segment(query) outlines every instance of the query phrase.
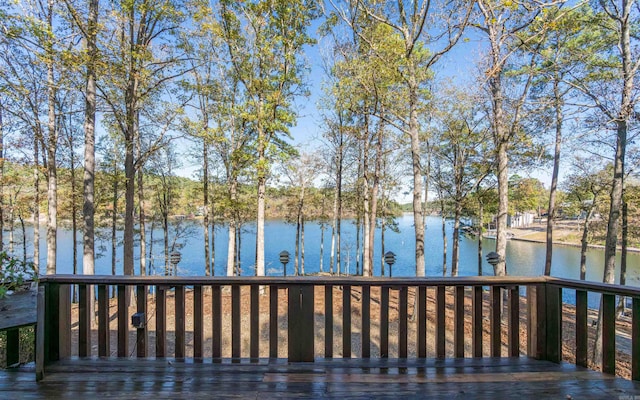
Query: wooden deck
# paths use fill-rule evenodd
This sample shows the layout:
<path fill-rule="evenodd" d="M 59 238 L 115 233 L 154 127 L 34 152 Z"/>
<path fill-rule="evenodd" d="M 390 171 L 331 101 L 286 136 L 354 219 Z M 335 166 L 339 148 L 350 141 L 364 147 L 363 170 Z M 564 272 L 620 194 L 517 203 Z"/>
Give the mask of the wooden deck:
<path fill-rule="evenodd" d="M 145 359 L 73 359 L 56 362 L 48 366 L 44 380 L 36 383 L 34 370 L 0 371 L 0 399 L 101 398 L 173 398 L 244 398 L 265 399 L 286 397 L 291 398 L 425 398 L 448 399 L 456 398 L 485 399 L 513 398 L 562 399 L 640 399 L 640 382 L 629 381 L 569 364 L 559 364 L 522 357 L 518 358 L 416 359 L 399 360 L 377 359 L 318 359 L 312 363 L 290 363 L 281 359 L 242 360 L 235 362 L 228 360 L 212 363 L 210 359 L 205 362 Z"/>

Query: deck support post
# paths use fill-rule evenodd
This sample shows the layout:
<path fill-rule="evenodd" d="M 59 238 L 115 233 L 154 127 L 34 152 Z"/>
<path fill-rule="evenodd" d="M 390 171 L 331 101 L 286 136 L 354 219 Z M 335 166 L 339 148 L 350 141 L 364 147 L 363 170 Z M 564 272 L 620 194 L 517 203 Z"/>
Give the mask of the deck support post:
<path fill-rule="evenodd" d="M 556 285 L 546 284 L 541 284 L 536 286 L 534 303 L 537 310 L 531 315 L 535 315 L 536 338 L 535 339 L 535 358 L 559 363 L 562 358 L 561 344 L 562 310 L 562 289 Z"/>
<path fill-rule="evenodd" d="M 313 362 L 315 353 L 314 344 L 314 286 L 310 285 L 291 285 L 288 290 L 288 358 L 289 362 Z"/>

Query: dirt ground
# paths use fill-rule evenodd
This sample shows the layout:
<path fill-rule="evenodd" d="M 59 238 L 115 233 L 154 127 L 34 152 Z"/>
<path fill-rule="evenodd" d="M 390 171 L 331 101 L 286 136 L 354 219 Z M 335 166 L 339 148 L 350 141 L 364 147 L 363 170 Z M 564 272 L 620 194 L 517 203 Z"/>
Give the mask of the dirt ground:
<path fill-rule="evenodd" d="M 579 247 L 581 246 L 582 230 L 582 225 L 583 221 L 577 220 L 557 220 L 554 226 L 553 235 L 554 244 L 558 244 Z M 547 224 L 546 220 L 542 220 L 533 223 L 528 226 L 520 228 L 509 228 L 508 232 L 512 235 L 511 240 L 517 240 L 546 243 L 546 236 Z M 588 247 L 604 249 L 603 245 L 590 243 Z M 640 248 L 629 247 L 628 252 L 640 252 Z"/>
<path fill-rule="evenodd" d="M 617 323 L 616 355 L 617 375 L 630 379 L 630 343 L 631 323 L 629 318 L 623 316 Z M 351 287 L 352 325 L 351 357 L 359 357 L 361 353 L 361 332 L 362 324 L 360 287 Z M 563 360 L 575 363 L 575 307 L 565 305 L 562 330 L 563 344 Z M 324 287 L 315 287 L 315 357 L 324 357 Z M 380 288 L 371 288 L 371 357 L 378 357 L 380 353 Z M 223 287 L 222 296 L 222 328 L 221 337 L 223 357 L 231 357 L 231 291 Z M 269 289 L 265 287 L 265 292 L 259 298 L 260 328 L 259 357 L 268 357 L 269 345 Z M 399 326 L 398 291 L 390 290 L 389 329 L 389 358 L 398 357 L 398 332 Z M 333 288 L 334 342 L 334 357 L 342 357 L 342 338 L 343 334 L 342 315 L 342 288 L 337 286 Z M 250 294 L 249 287 L 241 287 L 241 357 L 249 357 Z M 427 292 L 427 357 L 435 357 L 435 326 L 436 322 L 435 289 L 429 288 Z M 279 334 L 278 357 L 287 357 L 287 306 L 286 291 L 279 290 L 278 324 Z M 410 287 L 408 298 L 408 341 L 409 357 L 416 357 L 417 320 L 413 319 L 416 290 Z M 446 295 L 446 357 L 453 357 L 454 301 L 452 288 L 448 288 Z M 174 356 L 175 292 L 169 292 L 167 296 L 167 357 Z M 212 357 L 211 295 L 205 291 L 204 300 L 204 357 Z M 193 357 L 193 291 L 186 290 L 186 357 Z M 149 294 L 147 307 L 149 339 L 147 350 L 150 357 L 155 356 L 155 298 Z M 471 357 L 471 293 L 468 289 L 465 294 L 465 357 Z M 520 354 L 526 354 L 527 344 L 527 315 L 526 298 L 520 297 Z M 117 353 L 117 304 L 115 298 L 110 304 L 110 348 L 112 357 Z M 489 295 L 486 291 L 483 308 L 484 320 L 483 351 L 485 357 L 490 355 Z M 72 355 L 77 355 L 78 319 L 77 305 L 72 305 Z M 507 302 L 505 302 L 502 323 L 502 354 L 507 357 Z M 592 325 L 597 313 L 591 310 L 588 318 L 590 349 L 592 345 L 595 329 Z M 134 329 L 130 329 L 129 350 L 131 357 L 136 355 L 136 338 Z M 92 355 L 97 356 L 98 348 L 97 330 L 93 330 L 92 341 Z M 137 311 L 132 306 L 129 310 L 129 317 Z M 592 369 L 600 369 L 592 365 Z"/>

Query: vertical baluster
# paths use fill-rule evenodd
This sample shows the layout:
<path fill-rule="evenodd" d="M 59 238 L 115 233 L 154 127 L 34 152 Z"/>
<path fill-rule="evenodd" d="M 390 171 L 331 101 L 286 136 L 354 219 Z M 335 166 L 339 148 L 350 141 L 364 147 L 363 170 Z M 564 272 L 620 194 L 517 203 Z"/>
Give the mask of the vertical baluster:
<path fill-rule="evenodd" d="M 62 359 L 67 358 L 71 356 L 71 285 L 66 284 L 64 285 L 60 285 L 60 289 L 59 316 L 60 338 L 59 357 Z"/>
<path fill-rule="evenodd" d="M 632 380 L 640 381 L 640 298 L 635 297 L 632 301 L 632 369 Z"/>
<path fill-rule="evenodd" d="M 584 290 L 576 290 L 576 315 L 575 319 L 576 345 L 576 365 L 584 367 L 587 367 L 588 337 L 587 323 L 588 309 L 587 301 L 588 297 L 588 292 Z"/>
<path fill-rule="evenodd" d="M 560 363 L 562 359 L 562 335 L 561 331 L 562 327 L 562 287 L 551 285 L 547 285 L 546 291 L 546 333 L 545 337 L 546 345 L 546 359 L 553 362 Z"/>
<path fill-rule="evenodd" d="M 603 309 L 602 338 L 602 371 L 605 373 L 615 375 L 615 299 L 615 295 L 609 294 L 602 294 Z"/>
<path fill-rule="evenodd" d="M 520 353 L 520 331 L 519 327 L 520 317 L 520 308 L 519 287 L 515 286 L 509 289 L 509 315 L 508 319 L 509 329 L 509 357 L 519 357 Z"/>
<path fill-rule="evenodd" d="M 200 285 L 195 285 L 193 293 L 194 309 L 193 343 L 194 357 L 197 361 L 201 361 L 203 354 L 203 328 L 204 330 L 203 322 L 204 318 L 203 299 L 203 287 Z"/>
<path fill-rule="evenodd" d="M 221 345 L 222 319 L 221 296 L 221 288 L 218 284 L 212 287 L 212 357 L 216 359 L 221 357 Z"/>
<path fill-rule="evenodd" d="M 388 351 L 389 343 L 389 287 L 384 285 L 381 289 L 380 318 L 380 358 L 389 358 L 389 349 Z"/>
<path fill-rule="evenodd" d="M 185 288 L 182 284 L 175 287 L 175 357 L 178 359 L 184 359 L 185 355 L 185 327 L 186 323 L 185 318 Z"/>
<path fill-rule="evenodd" d="M 142 328 L 137 328 L 136 333 L 136 337 L 137 357 L 142 358 L 147 357 L 148 330 L 147 327 L 147 286 L 143 285 L 138 285 L 136 288 L 136 298 L 137 302 L 136 306 L 137 310 L 136 313 L 142 313 L 145 319 L 143 322 Z"/>
<path fill-rule="evenodd" d="M 256 360 L 259 356 L 259 285 L 252 285 L 250 288 L 250 302 L 251 300 L 250 309 L 250 357 Z"/>
<path fill-rule="evenodd" d="M 473 357 L 483 357 L 483 290 L 482 286 L 474 286 L 472 290 L 472 339 Z"/>
<path fill-rule="evenodd" d="M 350 358 L 351 356 L 351 314 L 351 286 L 345 284 L 343 287 L 343 358 Z"/>
<path fill-rule="evenodd" d="M 407 327 L 408 309 L 408 286 L 402 286 L 399 290 L 399 358 L 407 358 L 408 352 L 408 331 Z"/>
<path fill-rule="evenodd" d="M 92 313 L 90 309 L 91 299 L 90 300 L 91 291 L 89 285 L 81 284 L 79 287 L 79 319 L 78 346 L 79 344 L 78 353 L 79 357 L 87 357 L 91 356 L 91 323 Z"/>
<path fill-rule="evenodd" d="M 418 289 L 418 302 L 417 313 L 416 317 L 418 325 L 417 336 L 418 358 L 426 358 L 427 353 L 426 349 L 427 329 L 426 302 L 426 292 L 427 288 L 421 285 Z"/>
<path fill-rule="evenodd" d="M 269 356 L 271 358 L 278 358 L 278 332 L 279 328 L 278 321 L 278 310 L 279 306 L 278 299 L 278 287 L 275 285 L 271 285 L 269 289 L 270 295 L 269 314 L 270 312 L 269 337 L 269 347 L 270 345 Z"/>
<path fill-rule="evenodd" d="M 361 332 L 362 350 L 362 358 L 370 358 L 370 344 L 371 346 L 370 336 L 370 286 L 362 286 L 361 310 L 362 310 Z"/>
<path fill-rule="evenodd" d="M 166 356 L 166 295 L 167 287 L 160 285 L 156 287 L 156 358 L 162 358 Z"/>
<path fill-rule="evenodd" d="M 104 285 L 99 285 L 98 288 L 98 348 L 100 357 L 106 357 L 110 356 L 110 348 L 109 309 L 108 286 Z"/>
<path fill-rule="evenodd" d="M 325 358 L 333 358 L 333 285 L 326 285 L 325 288 L 325 352 Z"/>
<path fill-rule="evenodd" d="M 491 357 L 501 357 L 501 317 L 502 291 L 500 287 L 492 286 L 490 291 L 491 301 L 491 308 L 490 319 L 491 323 L 490 336 L 490 341 Z"/>
<path fill-rule="evenodd" d="M 241 349 L 240 332 L 241 328 L 240 309 L 240 286 L 236 285 L 233 285 L 231 290 L 232 294 L 232 358 L 241 358 Z"/>
<path fill-rule="evenodd" d="M 438 358 L 445 358 L 445 343 L 446 345 L 445 337 L 445 333 L 446 329 L 445 320 L 446 305 L 445 300 L 445 286 L 437 286 L 436 292 L 436 318 L 437 322 L 436 327 L 436 353 Z"/>
<path fill-rule="evenodd" d="M 118 331 L 117 357 L 128 357 L 128 318 L 128 302 L 127 295 L 128 287 L 121 285 L 117 285 L 117 321 Z"/>
<path fill-rule="evenodd" d="M 528 285 L 526 289 L 527 313 L 527 356 L 531 358 L 540 358 L 540 354 L 538 342 L 539 341 L 538 337 L 540 330 L 540 326 L 538 317 L 539 313 L 538 304 L 538 288 L 544 285 Z"/>
<path fill-rule="evenodd" d="M 465 342 L 464 335 L 464 322 L 465 317 L 464 302 L 464 292 L 465 288 L 462 286 L 456 286 L 454 290 L 455 292 L 455 317 L 454 340 L 454 349 L 455 357 L 460 358 L 464 358 L 464 346 Z"/>

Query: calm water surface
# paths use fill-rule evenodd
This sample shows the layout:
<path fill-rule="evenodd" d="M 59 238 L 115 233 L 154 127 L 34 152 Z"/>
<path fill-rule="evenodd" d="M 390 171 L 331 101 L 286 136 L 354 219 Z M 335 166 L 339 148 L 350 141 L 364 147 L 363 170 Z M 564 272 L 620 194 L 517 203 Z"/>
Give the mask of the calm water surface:
<path fill-rule="evenodd" d="M 396 253 L 397 261 L 393 268 L 393 276 L 415 276 L 413 229 L 413 217 L 406 214 L 398 219 L 398 233 L 387 230 L 385 237 L 385 250 Z M 292 260 L 288 266 L 288 273 L 293 274 L 293 257 L 295 246 L 295 226 L 281 221 L 267 221 L 265 229 L 265 253 L 267 275 L 282 275 L 282 268 L 278 256 L 282 250 L 290 251 Z M 541 244 L 509 240 L 507 250 L 507 266 L 509 275 L 535 276 L 543 274 L 545 253 L 545 246 Z M 185 222 L 191 225 L 191 234 L 178 240 L 183 246 L 181 250 L 182 256 L 178 271 L 179 275 L 204 275 L 203 258 L 203 232 L 199 222 Z M 428 217 L 427 222 L 426 240 L 425 247 L 427 276 L 442 276 L 443 244 L 439 217 Z M 554 276 L 579 279 L 579 247 L 556 246 L 554 250 L 552 272 Z M 321 230 L 317 222 L 306 223 L 305 238 L 305 273 L 319 272 L 320 267 L 320 254 Z M 356 273 L 355 225 L 346 220 L 343 224 L 342 270 L 352 274 Z M 459 275 L 477 276 L 477 240 L 462 236 L 460 242 L 460 260 Z M 70 231 L 61 229 L 58 238 L 58 273 L 72 273 L 72 250 L 73 242 Z M 248 226 L 242 238 L 242 273 L 249 276 L 254 274 L 255 234 L 252 226 Z M 215 275 L 224 275 L 226 271 L 227 235 L 226 227 L 220 226 L 215 231 Z M 590 249 L 587 255 L 587 280 L 602 281 L 604 254 L 602 250 Z M 99 256 L 96 262 L 96 274 L 111 274 L 110 239 L 96 239 L 96 246 Z M 640 254 L 629 254 L 627 284 L 640 287 Z M 151 274 L 163 274 L 164 262 L 162 250 L 162 241 L 153 243 L 154 253 L 152 259 Z M 325 231 L 323 270 L 328 272 L 331 232 L 328 227 Z M 376 233 L 376 248 L 374 252 L 374 275 L 379 276 L 381 272 L 380 261 L 380 234 L 379 229 Z M 82 238 L 79 234 L 76 241 L 79 260 L 78 270 L 82 272 Z M 122 273 L 122 250 L 121 243 L 116 255 L 118 273 Z M 495 240 L 484 240 L 483 247 L 485 254 L 495 248 Z M 447 223 L 448 249 L 452 247 L 452 223 Z M 484 260 L 482 272 L 486 275 L 493 275 L 492 267 Z M 41 244 L 42 264 L 47 253 L 44 238 Z M 154 239 L 162 239 L 162 230 L 155 230 Z M 450 275 L 450 255 L 449 251 L 447 271 Z M 21 245 L 17 243 L 15 251 L 21 253 Z"/>

